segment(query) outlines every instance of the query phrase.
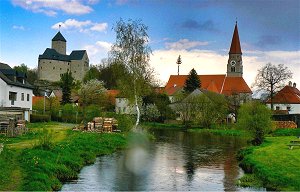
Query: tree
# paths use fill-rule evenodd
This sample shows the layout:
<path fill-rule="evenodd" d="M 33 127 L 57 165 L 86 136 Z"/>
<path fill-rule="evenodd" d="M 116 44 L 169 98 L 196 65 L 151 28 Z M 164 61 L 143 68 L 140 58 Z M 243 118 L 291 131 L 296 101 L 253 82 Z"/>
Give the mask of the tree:
<path fill-rule="evenodd" d="M 185 92 L 190 93 L 194 91 L 196 89 L 201 87 L 201 83 L 199 78 L 195 69 L 193 68 L 190 72 L 185 82 L 184 89 Z"/>
<path fill-rule="evenodd" d="M 255 80 L 254 86 L 255 86 L 260 90 L 264 90 L 268 92 L 271 103 L 271 110 L 273 110 L 273 98 L 276 92 L 278 92 L 284 85 L 288 79 L 292 78 L 292 72 L 286 67 L 283 64 L 273 65 L 270 63 L 268 63 L 260 69 L 259 68 L 258 73 Z"/>
<path fill-rule="evenodd" d="M 87 73 L 85 75 L 83 79 L 83 81 L 84 83 L 90 80 L 95 79 L 99 79 L 100 72 L 99 71 L 96 66 L 91 66 Z"/>
<path fill-rule="evenodd" d="M 271 118 L 272 114 L 270 109 L 269 109 L 264 105 L 256 101 L 252 101 L 254 102 L 250 102 L 243 104 L 239 110 L 239 118 L 237 122 L 238 127 L 242 129 L 245 129 L 251 133 L 252 137 L 252 143 L 255 145 L 260 145 L 264 140 L 265 135 L 271 131 L 272 127 L 272 123 Z"/>
<path fill-rule="evenodd" d="M 143 24 L 138 20 L 136 21 L 130 20 L 126 23 L 121 18 L 116 24 L 114 30 L 116 33 L 116 41 L 112 47 L 111 53 L 112 61 L 123 65 L 128 75 L 124 76 L 125 79 L 121 79 L 118 83 L 118 86 L 125 96 L 131 101 L 133 100 L 135 104 L 137 114 L 136 123 L 134 129 L 136 129 L 139 123 L 140 117 L 140 110 L 138 105 L 138 101 L 139 97 L 143 96 L 149 89 L 151 82 L 152 75 L 152 71 L 150 67 L 149 62 L 151 51 L 150 47 L 148 46 L 149 38 L 147 32 L 148 27 Z"/>
<path fill-rule="evenodd" d="M 62 90 L 62 97 L 61 104 L 64 105 L 68 103 L 71 103 L 71 89 L 73 88 L 74 84 L 74 79 L 71 72 L 67 72 L 61 75 L 61 79 L 59 83 L 59 85 Z"/>

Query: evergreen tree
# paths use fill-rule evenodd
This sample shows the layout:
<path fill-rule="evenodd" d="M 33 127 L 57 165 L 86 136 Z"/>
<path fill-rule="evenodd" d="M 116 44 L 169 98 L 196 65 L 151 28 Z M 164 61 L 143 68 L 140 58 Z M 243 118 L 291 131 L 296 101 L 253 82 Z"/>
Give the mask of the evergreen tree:
<path fill-rule="evenodd" d="M 186 80 L 185 84 L 184 89 L 185 92 L 190 93 L 194 91 L 196 89 L 201 87 L 201 82 L 199 78 L 198 77 L 196 70 L 193 68 L 190 72 L 187 79 Z"/>
<path fill-rule="evenodd" d="M 61 75 L 61 79 L 59 83 L 60 86 L 62 90 L 62 97 L 61 104 L 64 105 L 68 103 L 71 103 L 71 90 L 74 85 L 74 79 L 71 72 L 67 72 Z"/>

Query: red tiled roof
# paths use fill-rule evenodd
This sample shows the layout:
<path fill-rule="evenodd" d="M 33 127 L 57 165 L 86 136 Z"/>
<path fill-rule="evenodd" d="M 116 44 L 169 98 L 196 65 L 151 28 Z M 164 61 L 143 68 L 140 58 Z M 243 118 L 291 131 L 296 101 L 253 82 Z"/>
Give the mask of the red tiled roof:
<path fill-rule="evenodd" d="M 107 90 L 107 92 L 108 98 L 113 105 L 114 105 L 116 101 L 116 96 L 121 92 L 118 90 Z"/>
<path fill-rule="evenodd" d="M 201 82 L 201 88 L 207 90 L 212 91 L 217 93 L 221 93 L 226 95 L 230 95 L 234 93 L 252 93 L 251 89 L 249 87 L 243 78 L 244 77 L 228 77 L 224 74 L 220 75 L 198 75 L 199 78 Z M 169 95 L 172 95 L 179 90 L 183 88 L 188 75 L 171 75 L 167 84 L 165 88 L 165 92 Z"/>
<path fill-rule="evenodd" d="M 225 95 L 231 95 L 237 93 L 252 93 L 251 89 L 249 87 L 243 78 L 244 77 L 226 77 L 225 80 L 221 93 Z"/>
<path fill-rule="evenodd" d="M 289 86 L 287 85 L 276 94 L 273 98 L 273 103 L 282 104 L 300 104 L 300 91 L 295 87 Z M 271 99 L 269 99 L 268 98 L 267 103 L 271 103 Z"/>
<path fill-rule="evenodd" d="M 232 54 L 240 54 L 242 53 L 241 50 L 240 42 L 239 37 L 237 25 L 236 23 L 233 35 L 230 49 L 229 53 Z"/>

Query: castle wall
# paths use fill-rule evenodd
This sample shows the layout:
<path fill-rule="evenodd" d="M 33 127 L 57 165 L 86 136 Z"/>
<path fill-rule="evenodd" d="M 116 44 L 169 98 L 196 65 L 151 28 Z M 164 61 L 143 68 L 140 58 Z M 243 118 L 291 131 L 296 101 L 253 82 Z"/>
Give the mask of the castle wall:
<path fill-rule="evenodd" d="M 59 81 L 60 79 L 60 75 L 67 72 L 70 68 L 70 64 L 72 63 L 66 61 L 50 60 L 45 59 L 41 59 L 39 60 L 38 71 L 39 78 L 40 80 L 55 81 Z"/>
<path fill-rule="evenodd" d="M 59 53 L 65 55 L 66 55 L 66 42 L 62 41 L 52 41 L 52 49 L 54 49 Z"/>
<path fill-rule="evenodd" d="M 72 73 L 72 75 L 75 80 L 80 80 L 81 82 L 89 68 L 89 60 L 86 53 L 84 54 L 86 55 L 84 55 L 82 60 L 72 60 L 71 63 L 70 69 Z"/>

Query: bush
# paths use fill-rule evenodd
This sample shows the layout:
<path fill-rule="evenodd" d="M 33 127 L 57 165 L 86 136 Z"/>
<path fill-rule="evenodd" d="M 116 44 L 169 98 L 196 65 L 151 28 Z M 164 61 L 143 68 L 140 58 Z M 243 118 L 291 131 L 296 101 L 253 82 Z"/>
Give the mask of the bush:
<path fill-rule="evenodd" d="M 264 105 L 258 102 L 248 102 L 250 103 L 243 104 L 239 110 L 239 118 L 237 124 L 238 127 L 242 129 L 247 129 L 245 130 L 249 131 L 252 136 L 252 144 L 255 145 L 259 145 L 263 142 L 265 135 L 269 133 L 271 131 L 272 127 L 271 114 L 272 116 L 271 110 L 269 109 Z"/>
<path fill-rule="evenodd" d="M 30 117 L 30 121 L 34 123 L 35 122 L 49 122 L 51 119 L 50 115 L 42 114 L 31 114 Z"/>

